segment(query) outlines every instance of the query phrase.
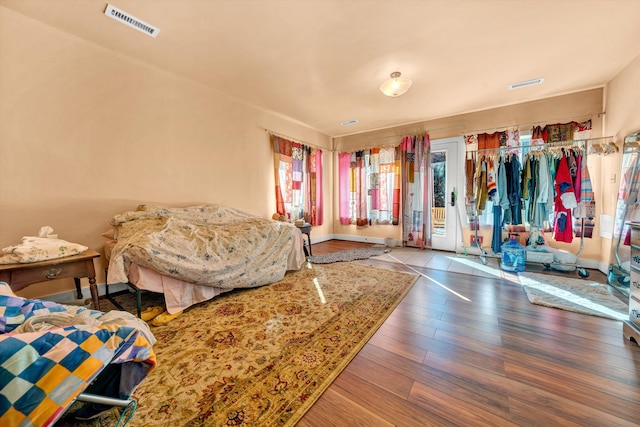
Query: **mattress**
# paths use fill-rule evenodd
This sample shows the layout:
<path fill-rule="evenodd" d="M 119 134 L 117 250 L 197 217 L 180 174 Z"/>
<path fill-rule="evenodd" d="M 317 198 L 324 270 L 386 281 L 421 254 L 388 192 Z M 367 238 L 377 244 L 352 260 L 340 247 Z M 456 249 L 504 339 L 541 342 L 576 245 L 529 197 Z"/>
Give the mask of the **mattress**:
<path fill-rule="evenodd" d="M 130 283 L 139 289 L 164 294 L 166 310 L 171 314 L 181 311 L 195 304 L 206 301 L 234 288 L 222 288 L 213 286 L 196 284 L 159 273 L 152 269 L 132 262 L 129 268 L 128 278 Z M 293 241 L 287 259 L 287 271 L 299 270 L 306 260 L 303 249 L 304 245 L 303 236 L 299 229 L 295 228 L 293 232 Z M 108 240 L 104 246 L 105 258 L 109 260 L 112 249 L 116 244 L 116 240 Z"/>

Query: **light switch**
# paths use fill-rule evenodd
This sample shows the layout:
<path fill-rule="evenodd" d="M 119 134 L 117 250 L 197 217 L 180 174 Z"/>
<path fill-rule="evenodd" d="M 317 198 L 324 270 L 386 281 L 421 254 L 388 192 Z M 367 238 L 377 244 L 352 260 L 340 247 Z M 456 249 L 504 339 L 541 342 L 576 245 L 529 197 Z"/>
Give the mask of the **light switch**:
<path fill-rule="evenodd" d="M 616 173 L 612 173 L 610 177 L 610 182 L 612 183 L 616 183 L 616 179 L 617 179 Z"/>

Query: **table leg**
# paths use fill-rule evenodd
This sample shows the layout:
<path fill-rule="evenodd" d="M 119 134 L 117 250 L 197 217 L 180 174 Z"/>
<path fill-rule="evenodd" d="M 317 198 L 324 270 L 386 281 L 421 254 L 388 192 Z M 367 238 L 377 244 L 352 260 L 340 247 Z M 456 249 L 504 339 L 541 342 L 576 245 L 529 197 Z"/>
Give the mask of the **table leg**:
<path fill-rule="evenodd" d="M 100 311 L 100 306 L 99 301 L 98 290 L 95 277 L 89 277 L 90 289 L 92 299 L 94 308 L 94 310 Z"/>
<path fill-rule="evenodd" d="M 310 235 L 308 232 L 307 236 L 307 240 L 308 244 L 307 243 L 309 250 L 309 256 L 312 256 L 312 251 L 311 246 Z"/>
<path fill-rule="evenodd" d="M 83 299 L 83 296 L 81 288 L 81 283 L 80 278 L 74 278 L 75 285 L 77 293 L 77 299 L 79 300 Z"/>

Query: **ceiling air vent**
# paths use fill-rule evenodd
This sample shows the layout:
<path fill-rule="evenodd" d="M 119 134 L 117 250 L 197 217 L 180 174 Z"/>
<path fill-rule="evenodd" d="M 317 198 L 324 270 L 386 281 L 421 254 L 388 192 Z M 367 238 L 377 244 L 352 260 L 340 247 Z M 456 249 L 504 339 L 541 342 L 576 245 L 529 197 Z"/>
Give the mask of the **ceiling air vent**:
<path fill-rule="evenodd" d="M 510 90 L 524 87 L 529 86 L 540 84 L 544 81 L 544 78 L 539 78 L 535 79 L 512 84 L 508 86 Z"/>
<path fill-rule="evenodd" d="M 130 14 L 119 9 L 111 5 L 107 5 L 107 7 L 105 11 L 105 15 L 113 19 L 150 36 L 155 38 L 159 32 L 159 29 L 135 17 Z"/>

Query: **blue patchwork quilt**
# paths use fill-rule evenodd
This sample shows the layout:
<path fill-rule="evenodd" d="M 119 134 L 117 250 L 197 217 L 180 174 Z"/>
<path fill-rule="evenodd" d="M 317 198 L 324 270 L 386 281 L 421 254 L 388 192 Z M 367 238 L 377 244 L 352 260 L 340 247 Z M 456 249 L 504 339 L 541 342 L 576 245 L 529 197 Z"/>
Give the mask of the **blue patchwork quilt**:
<path fill-rule="evenodd" d="M 135 388 L 155 366 L 156 360 L 150 342 L 140 330 L 133 327 L 110 323 L 97 325 L 82 324 L 51 328 L 43 331 L 16 333 L 15 329 L 31 317 L 59 313 L 79 314 L 87 308 L 71 307 L 49 302 L 21 298 L 14 296 L 0 295 L 0 426 L 48 426 L 53 424 L 80 393 L 97 378 L 102 370 L 109 365 L 122 367 L 122 377 L 126 379 L 127 387 L 118 391 L 117 395 L 109 397 L 128 398 Z M 90 317 L 99 320 L 104 313 L 89 310 Z"/>

